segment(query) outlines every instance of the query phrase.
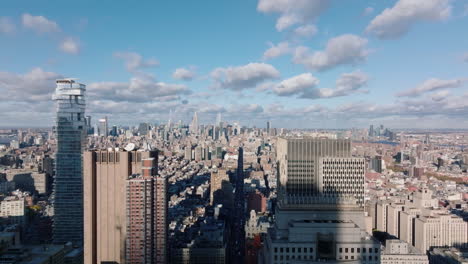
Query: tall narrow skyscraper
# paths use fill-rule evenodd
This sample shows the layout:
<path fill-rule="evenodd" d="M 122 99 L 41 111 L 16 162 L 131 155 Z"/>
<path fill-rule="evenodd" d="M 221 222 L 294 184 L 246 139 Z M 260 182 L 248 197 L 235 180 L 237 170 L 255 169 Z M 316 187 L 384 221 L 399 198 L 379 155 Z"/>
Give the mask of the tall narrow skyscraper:
<path fill-rule="evenodd" d="M 85 140 L 86 127 L 85 116 L 85 85 L 78 83 L 71 79 L 56 80 L 56 89 L 53 99 L 56 103 L 57 109 L 55 130 L 57 145 L 55 168 L 56 170 L 53 191 L 52 201 L 54 208 L 53 231 L 53 241 L 56 243 L 65 243 L 70 241 L 81 246 L 83 242 L 83 164 L 82 153 Z"/>
<path fill-rule="evenodd" d="M 221 127 L 222 118 L 221 113 L 218 113 L 217 116 L 216 122 L 215 126 L 217 126 Z"/>
<path fill-rule="evenodd" d="M 108 121 L 107 116 L 99 120 L 99 126 L 98 128 L 99 132 L 99 136 L 102 136 L 107 137 L 108 135 L 109 130 L 108 127 Z"/>
<path fill-rule="evenodd" d="M 198 134 L 198 128 L 199 128 L 197 112 L 194 113 L 194 114 L 190 128 L 190 132 L 193 134 Z"/>

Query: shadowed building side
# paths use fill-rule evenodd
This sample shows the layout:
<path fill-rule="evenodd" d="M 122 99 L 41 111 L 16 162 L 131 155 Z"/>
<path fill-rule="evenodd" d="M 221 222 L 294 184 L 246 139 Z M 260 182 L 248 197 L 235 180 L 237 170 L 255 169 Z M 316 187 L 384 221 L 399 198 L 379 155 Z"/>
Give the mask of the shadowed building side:
<path fill-rule="evenodd" d="M 275 209 L 275 222 L 274 227 L 268 230 L 263 248 L 259 255 L 259 263 L 379 263 L 380 263 L 380 243 L 365 231 L 366 227 L 363 208 L 365 159 L 351 157 L 351 144 L 350 140 L 311 137 L 295 138 L 288 137 L 278 139 L 277 155 L 279 192 L 277 205 Z"/>
<path fill-rule="evenodd" d="M 84 153 L 84 225 L 85 229 L 84 240 L 84 250 L 85 254 L 84 259 L 86 264 L 95 264 L 103 262 L 120 263 L 125 263 L 125 246 L 127 221 L 125 203 L 126 205 L 126 182 L 129 176 L 141 172 L 143 158 L 157 157 L 157 152 L 128 151 L 108 150 L 101 151 L 88 151 Z"/>

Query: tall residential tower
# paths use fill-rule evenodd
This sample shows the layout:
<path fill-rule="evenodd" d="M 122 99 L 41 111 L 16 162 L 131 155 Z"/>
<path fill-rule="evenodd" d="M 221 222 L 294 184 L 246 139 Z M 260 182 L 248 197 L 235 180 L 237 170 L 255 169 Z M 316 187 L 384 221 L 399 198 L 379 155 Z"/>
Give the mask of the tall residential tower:
<path fill-rule="evenodd" d="M 126 263 L 130 264 L 134 263 L 161 264 L 167 263 L 167 191 L 167 179 L 157 175 L 157 156 L 153 158 L 142 159 L 142 166 L 141 174 L 132 174 L 127 181 L 126 203 L 127 211 Z"/>
<path fill-rule="evenodd" d="M 86 128 L 85 115 L 85 85 L 78 83 L 71 79 L 56 80 L 56 89 L 53 99 L 56 102 L 57 110 L 55 130 L 57 145 L 55 168 L 56 170 L 54 183 L 52 200 L 54 208 L 53 235 L 53 239 L 55 243 L 65 243 L 70 241 L 79 245 L 83 243 L 83 177 L 82 179 L 83 166 L 82 153 L 85 140 Z"/>

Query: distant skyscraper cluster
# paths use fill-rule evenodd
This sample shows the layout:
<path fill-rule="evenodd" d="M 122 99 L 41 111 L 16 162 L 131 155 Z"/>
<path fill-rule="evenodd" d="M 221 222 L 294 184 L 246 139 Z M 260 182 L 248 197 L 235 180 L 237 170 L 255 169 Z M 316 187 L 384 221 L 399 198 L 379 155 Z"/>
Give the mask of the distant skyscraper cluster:
<path fill-rule="evenodd" d="M 396 134 L 392 131 L 390 129 L 386 128 L 385 129 L 383 125 L 381 125 L 375 128 L 374 125 L 370 125 L 368 132 L 368 136 L 372 138 L 373 137 L 386 137 L 390 139 L 388 140 L 395 140 L 396 138 Z"/>
<path fill-rule="evenodd" d="M 109 126 L 107 116 L 98 120 L 93 129 L 90 116 L 85 116 L 85 86 L 70 79 L 56 80 L 57 87 L 53 97 L 57 105 L 56 122 L 54 129 L 57 147 L 55 157 L 43 156 L 37 172 L 21 171 L 0 174 L 0 189 L 10 193 L 15 187 L 35 194 L 48 195 L 49 177 L 55 174 L 51 198 L 53 209 L 52 239 L 54 243 L 77 248 L 75 259 L 83 252 L 84 263 L 257 263 L 354 263 L 383 264 L 406 263 L 428 264 L 427 251 L 432 261 L 461 253 L 468 244 L 468 225 L 458 210 L 464 206 L 448 203 L 463 197 L 456 194 L 446 195 L 447 203 L 453 211 L 440 210 L 441 201 L 433 198 L 434 192 L 424 185 L 418 189 L 413 184 L 440 176 L 436 172 L 451 170 L 461 173 L 468 159 L 462 150 L 452 159 L 438 152 L 445 144 L 431 145 L 439 139 L 425 134 L 417 136 L 421 144 L 415 146 L 414 137 L 399 134 L 399 144 L 395 132 L 380 126 L 349 133 L 305 132 L 281 130 L 281 136 L 276 137 L 278 131 L 267 120 L 265 128 L 248 128 L 237 123 L 224 123 L 219 112 L 213 125 L 199 124 L 197 111 L 189 124 L 172 123 L 172 112 L 166 126 L 143 122 L 133 127 Z M 27 223 L 26 206 L 32 199 L 18 195 L 0 199 L 0 217 L 8 219 L 8 223 L 23 226 Z M 44 142 L 19 131 L 18 139 L 10 145 L 18 149 L 26 142 L 35 144 Z M 381 184 L 386 181 L 397 190 L 387 193 Z M 407 187 L 412 192 L 401 195 L 397 192 Z M 449 182 L 448 191 L 459 187 Z M 423 166 L 425 161 L 432 165 L 427 170 Z M 381 144 L 395 146 L 391 151 Z M 2 158 L 1 163 L 15 163 Z M 90 148 L 83 153 L 85 142 Z M 352 138 L 362 140 L 352 144 Z M 32 155 L 27 162 L 36 159 Z M 373 144 L 379 148 L 368 148 Z"/>

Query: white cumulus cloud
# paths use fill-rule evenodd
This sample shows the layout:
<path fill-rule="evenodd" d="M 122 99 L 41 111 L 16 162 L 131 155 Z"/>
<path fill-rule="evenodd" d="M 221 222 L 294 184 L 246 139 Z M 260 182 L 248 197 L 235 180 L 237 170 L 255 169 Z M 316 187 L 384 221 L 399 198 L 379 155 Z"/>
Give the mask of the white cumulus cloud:
<path fill-rule="evenodd" d="M 443 89 L 452 88 L 457 88 L 461 86 L 462 86 L 465 81 L 466 80 L 461 79 L 445 80 L 434 78 L 430 78 L 418 86 L 409 90 L 397 93 L 398 98 L 399 97 L 405 97 L 418 96 L 428 92 L 430 92 Z"/>
<path fill-rule="evenodd" d="M 89 84 L 87 88 L 90 97 L 94 98 L 98 98 L 102 100 L 135 102 L 151 102 L 163 98 L 166 100 L 174 100 L 181 99 L 177 96 L 182 95 L 189 94 L 192 92 L 185 85 L 175 84 L 171 84 L 163 82 L 157 82 L 154 78 L 147 75 L 142 75 L 131 78 L 129 82 L 98 82 Z"/>
<path fill-rule="evenodd" d="M 349 64 L 356 64 L 365 60 L 369 53 L 367 46 L 368 40 L 358 36 L 350 34 L 346 34 L 330 39 L 327 44 L 325 50 L 321 51 L 316 51 L 312 53 L 310 51 L 307 47 L 301 46 L 296 48 L 293 58 L 293 62 L 297 64 L 302 64 L 312 70 L 323 71 L 340 65 Z"/>
<path fill-rule="evenodd" d="M 449 0 L 400 0 L 391 8 L 387 8 L 372 20 L 366 29 L 367 32 L 373 34 L 382 39 L 392 39 L 397 38 L 407 33 L 411 28 L 415 24 L 422 21 L 439 21 L 450 17 L 452 8 Z"/>
<path fill-rule="evenodd" d="M 144 59 L 143 56 L 135 52 L 116 52 L 115 54 L 114 52 L 114 57 L 124 60 L 126 65 L 127 70 L 131 72 L 134 72 L 140 69 L 154 67 L 159 65 L 159 63 L 156 59 L 152 58 L 148 59 Z"/>
<path fill-rule="evenodd" d="M 71 54 L 78 54 L 80 51 L 80 46 L 79 42 L 72 38 L 66 38 L 60 43 L 59 47 L 63 52 Z"/>
<path fill-rule="evenodd" d="M 37 32 L 38 33 L 49 33 L 58 32 L 60 31 L 60 27 L 58 25 L 55 21 L 50 20 L 43 16 L 34 16 L 30 14 L 26 13 L 22 15 L 22 23 L 25 28 L 28 28 L 33 30 Z"/>
<path fill-rule="evenodd" d="M 280 74 L 278 70 L 270 64 L 262 63 L 249 63 L 249 64 L 241 66 L 222 68 L 216 68 L 211 72 L 211 76 L 215 83 L 215 87 L 235 90 L 239 90 L 256 87 L 259 84 L 267 80 L 279 78 Z"/>
<path fill-rule="evenodd" d="M 288 42 L 282 42 L 275 45 L 269 42 L 270 48 L 265 51 L 263 55 L 263 60 L 267 60 L 281 56 L 289 53 L 290 51 L 291 53 L 291 49 Z"/>
<path fill-rule="evenodd" d="M 312 90 L 314 90 L 319 83 L 319 80 L 310 73 L 305 73 L 298 75 L 288 79 L 284 80 L 277 85 L 273 87 L 272 91 L 276 94 L 280 96 L 289 96 L 297 94 L 303 94 L 308 93 Z"/>
<path fill-rule="evenodd" d="M 354 72 L 342 74 L 338 79 L 334 88 L 318 88 L 320 81 L 310 73 L 304 73 L 285 80 L 275 85 L 269 85 L 268 89 L 262 89 L 265 90 L 270 90 L 275 94 L 279 96 L 296 96 L 299 98 L 315 99 L 322 98 L 328 98 L 346 96 L 356 93 L 361 93 L 368 92 L 361 89 L 363 87 L 367 84 L 369 77 L 364 73 L 360 71 L 356 71 Z"/>
<path fill-rule="evenodd" d="M 30 72 L 23 74 L 19 74 L 8 72 L 0 72 L 0 93 L 2 94 L 2 98 L 9 101 L 10 100 L 29 101 L 39 101 L 50 100 L 50 97 L 55 88 L 55 80 L 62 77 L 60 74 L 45 71 L 41 68 L 33 68 Z"/>
<path fill-rule="evenodd" d="M 297 27 L 294 31 L 294 34 L 299 37 L 311 37 L 317 34 L 318 30 L 316 26 L 311 24 L 307 25 L 305 25 Z"/>
<path fill-rule="evenodd" d="M 282 31 L 294 25 L 299 24 L 305 24 L 313 22 L 328 6 L 331 0 L 259 0 L 257 8 L 258 11 L 264 13 L 279 13 L 279 18 L 277 19 L 276 28 L 278 31 Z"/>
<path fill-rule="evenodd" d="M 195 70 L 192 68 L 193 69 L 181 68 L 177 68 L 172 75 L 173 78 L 177 80 L 181 80 L 188 81 L 193 80 L 196 76 Z"/>

